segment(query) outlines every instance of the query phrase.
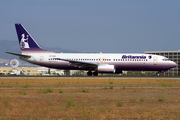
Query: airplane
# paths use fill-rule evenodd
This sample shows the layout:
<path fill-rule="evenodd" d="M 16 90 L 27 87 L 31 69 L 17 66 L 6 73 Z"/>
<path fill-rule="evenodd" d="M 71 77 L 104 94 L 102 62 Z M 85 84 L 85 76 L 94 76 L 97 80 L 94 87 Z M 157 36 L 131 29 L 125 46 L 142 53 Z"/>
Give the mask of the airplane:
<path fill-rule="evenodd" d="M 23 66 L 20 71 L 13 71 L 9 74 L 12 75 L 22 75 L 23 73 Z"/>
<path fill-rule="evenodd" d="M 57 53 L 42 49 L 38 44 L 32 37 L 22 24 L 18 23 L 15 26 L 17 33 L 18 38 L 21 51 L 21 54 L 9 52 L 5 52 L 16 56 L 19 56 L 20 59 L 28 62 L 34 64 L 50 68 L 69 70 L 86 70 L 88 76 L 98 76 L 98 73 L 107 73 L 118 74 L 123 72 L 124 71 L 158 71 L 158 73 L 164 72 L 172 68 L 177 66 L 178 65 L 174 62 L 163 56 L 158 55 L 146 54 L 141 54 L 127 53 L 129 54 L 121 53 L 89 53 Z"/>

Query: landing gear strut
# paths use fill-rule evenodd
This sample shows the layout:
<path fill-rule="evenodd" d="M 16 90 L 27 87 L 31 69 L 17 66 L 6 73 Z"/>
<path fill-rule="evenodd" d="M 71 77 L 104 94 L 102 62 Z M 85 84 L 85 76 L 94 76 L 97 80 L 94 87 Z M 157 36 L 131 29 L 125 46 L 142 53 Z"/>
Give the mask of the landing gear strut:
<path fill-rule="evenodd" d="M 160 76 L 160 73 L 166 72 L 168 70 L 160 70 L 162 71 L 158 71 L 157 76 Z"/>

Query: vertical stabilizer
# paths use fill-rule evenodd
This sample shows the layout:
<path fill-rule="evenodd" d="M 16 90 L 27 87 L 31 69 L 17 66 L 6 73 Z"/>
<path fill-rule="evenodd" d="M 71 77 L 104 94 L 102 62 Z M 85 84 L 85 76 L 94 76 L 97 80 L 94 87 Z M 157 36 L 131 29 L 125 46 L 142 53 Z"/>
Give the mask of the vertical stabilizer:
<path fill-rule="evenodd" d="M 15 26 L 17 33 L 18 38 L 20 47 L 22 53 L 43 53 L 41 52 L 45 53 L 50 51 L 43 50 L 36 42 L 28 32 L 23 26 L 22 24 L 15 24 Z"/>

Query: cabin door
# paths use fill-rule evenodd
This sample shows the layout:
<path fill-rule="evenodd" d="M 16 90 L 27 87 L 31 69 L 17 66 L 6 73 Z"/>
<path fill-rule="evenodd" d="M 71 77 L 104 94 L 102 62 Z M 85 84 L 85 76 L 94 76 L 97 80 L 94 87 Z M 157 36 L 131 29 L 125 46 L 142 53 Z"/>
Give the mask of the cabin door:
<path fill-rule="evenodd" d="M 44 56 L 40 56 L 40 62 L 43 62 L 44 60 Z"/>
<path fill-rule="evenodd" d="M 158 57 L 153 57 L 153 64 L 156 65 L 157 65 L 158 59 Z"/>

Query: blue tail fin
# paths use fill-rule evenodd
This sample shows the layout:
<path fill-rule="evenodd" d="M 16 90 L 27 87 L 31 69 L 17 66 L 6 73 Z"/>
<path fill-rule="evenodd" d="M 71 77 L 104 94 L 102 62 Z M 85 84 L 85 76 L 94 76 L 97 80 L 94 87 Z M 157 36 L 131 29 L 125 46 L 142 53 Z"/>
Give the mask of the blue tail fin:
<path fill-rule="evenodd" d="M 46 53 L 44 52 L 48 52 L 50 51 L 43 50 L 36 42 L 28 32 L 23 26 L 24 25 L 19 24 L 15 24 L 15 29 L 16 27 L 17 34 L 19 41 L 20 48 L 22 53 L 37 53 L 42 52 Z"/>

